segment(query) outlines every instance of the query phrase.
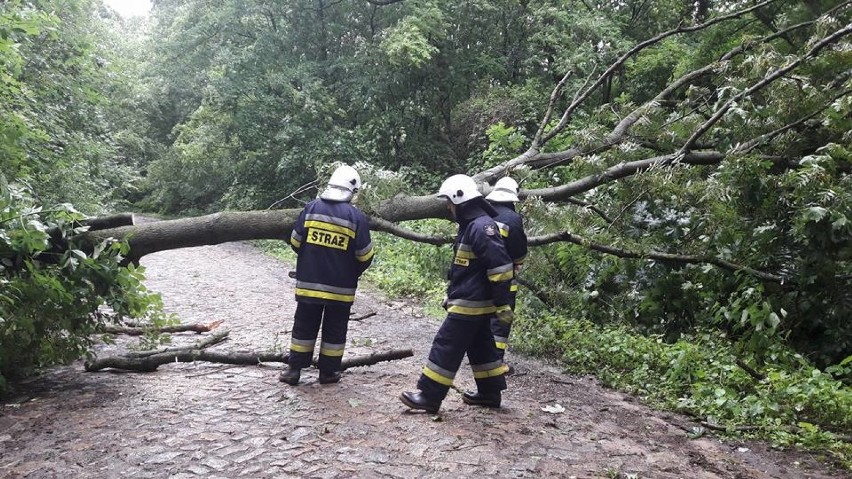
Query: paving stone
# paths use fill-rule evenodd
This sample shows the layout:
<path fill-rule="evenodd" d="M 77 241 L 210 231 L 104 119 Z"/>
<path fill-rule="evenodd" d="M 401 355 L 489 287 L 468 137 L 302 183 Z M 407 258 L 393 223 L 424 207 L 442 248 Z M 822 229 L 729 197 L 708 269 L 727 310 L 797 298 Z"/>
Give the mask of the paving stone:
<path fill-rule="evenodd" d="M 164 464 L 173 462 L 174 459 L 184 454 L 184 453 L 178 451 L 169 452 L 161 453 L 144 461 L 144 464 Z"/>
<path fill-rule="evenodd" d="M 230 462 L 216 457 L 207 457 L 201 461 L 201 464 L 215 470 L 220 471 L 224 469 L 230 465 Z"/>

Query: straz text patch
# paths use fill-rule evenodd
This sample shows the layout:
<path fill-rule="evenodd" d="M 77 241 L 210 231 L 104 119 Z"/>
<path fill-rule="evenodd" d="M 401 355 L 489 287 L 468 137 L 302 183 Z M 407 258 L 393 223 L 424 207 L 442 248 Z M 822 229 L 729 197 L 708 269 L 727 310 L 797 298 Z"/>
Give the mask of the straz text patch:
<path fill-rule="evenodd" d="M 321 246 L 344 250 L 348 248 L 350 238 L 343 234 L 323 230 L 309 227 L 307 235 L 307 242 L 313 244 Z"/>

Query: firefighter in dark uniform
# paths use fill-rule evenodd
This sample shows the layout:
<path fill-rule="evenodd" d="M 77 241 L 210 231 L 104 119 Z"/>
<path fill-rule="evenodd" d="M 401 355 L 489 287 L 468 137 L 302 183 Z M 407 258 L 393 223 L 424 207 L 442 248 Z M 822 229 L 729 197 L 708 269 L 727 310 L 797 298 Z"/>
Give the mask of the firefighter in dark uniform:
<path fill-rule="evenodd" d="M 361 186 L 360 176 L 354 168 L 343 164 L 334 171 L 326 188 L 317 199 L 307 204 L 294 225 L 290 240 L 291 246 L 298 255 L 296 274 L 296 295 L 297 305 L 294 320 L 288 365 L 280 376 L 279 380 L 293 386 L 299 382 L 301 369 L 310 366 L 320 326 L 322 331 L 318 363 L 320 384 L 337 383 L 340 379 L 341 365 L 346 339 L 350 309 L 354 299 L 359 278 L 371 263 L 374 254 L 367 217 L 350 203 Z"/>
<path fill-rule="evenodd" d="M 522 216 L 516 212 L 514 204 L 519 201 L 518 194 L 518 184 L 514 179 L 506 177 L 497 181 L 492 192 L 485 197 L 499 214 L 494 218 L 499 228 L 509 254 L 513 262 L 516 276 L 528 253 L 527 238 L 524 228 Z M 508 347 L 511 325 L 501 321 L 494 317 L 491 326 L 495 343 L 501 359 L 505 362 L 505 353 Z M 514 312 L 518 285 L 517 280 L 513 279 L 511 287 L 511 299 L 510 304 Z M 513 370 L 511 366 L 507 366 L 509 371 Z"/>
<path fill-rule="evenodd" d="M 477 189 L 474 181 L 466 175 L 456 175 L 445 180 L 437 195 L 446 199 L 448 208 L 459 224 L 458 234 L 454 247 L 454 258 L 449 274 L 449 284 L 445 304 L 448 314 L 434 338 L 427 362 L 417 383 L 418 392 L 403 392 L 400 399 L 409 408 L 436 414 L 451 385 L 466 353 L 477 385 L 477 391 L 463 393 L 463 400 L 466 404 L 500 408 L 502 391 L 506 388 L 505 367 L 499 357 L 490 328 L 490 319 L 495 316 L 510 324 L 514 317 L 510 305 L 510 286 L 513 275 L 513 263 L 506 250 L 497 225 L 491 217 L 497 214 Z"/>

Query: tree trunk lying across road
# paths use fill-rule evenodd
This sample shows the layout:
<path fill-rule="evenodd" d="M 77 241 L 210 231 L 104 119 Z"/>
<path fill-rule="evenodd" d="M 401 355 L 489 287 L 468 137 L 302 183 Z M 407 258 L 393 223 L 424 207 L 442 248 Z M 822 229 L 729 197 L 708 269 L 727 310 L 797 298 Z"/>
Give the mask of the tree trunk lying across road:
<path fill-rule="evenodd" d="M 94 372 L 109 368 L 143 372 L 153 372 L 161 365 L 169 363 L 203 361 L 227 364 L 246 365 L 254 365 L 264 362 L 287 362 L 289 354 L 267 352 L 263 353 L 251 351 L 245 352 L 216 352 L 199 349 L 192 349 L 156 354 L 140 358 L 123 356 L 108 357 L 86 362 L 84 366 L 87 372 Z M 342 370 L 354 367 L 367 366 L 381 362 L 401 359 L 413 356 L 413 351 L 409 349 L 401 349 L 382 352 L 375 352 L 369 355 L 356 357 L 342 360 Z"/>
<path fill-rule="evenodd" d="M 83 234 L 93 245 L 110 237 L 128 240 L 131 248 L 126 261 L 135 262 L 147 254 L 165 250 L 258 239 L 275 239 L 288 240 L 293 225 L 301 210 L 296 209 L 286 210 L 234 212 L 224 212 L 198 217 L 159 221 L 150 223 L 91 231 Z"/>

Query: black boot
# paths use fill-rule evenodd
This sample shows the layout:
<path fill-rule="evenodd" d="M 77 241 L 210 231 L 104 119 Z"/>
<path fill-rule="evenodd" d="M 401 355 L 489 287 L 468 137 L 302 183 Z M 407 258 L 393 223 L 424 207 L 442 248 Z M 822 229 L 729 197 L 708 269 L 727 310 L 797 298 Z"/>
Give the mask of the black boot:
<path fill-rule="evenodd" d="M 300 379 L 300 369 L 287 366 L 279 376 L 279 380 L 292 386 L 297 385 Z"/>
<path fill-rule="evenodd" d="M 463 395 L 463 402 L 469 405 L 474 405 L 483 406 L 491 408 L 499 408 L 501 405 L 501 392 L 491 393 L 465 392 Z"/>
<path fill-rule="evenodd" d="M 340 381 L 341 377 L 341 372 L 337 371 L 327 372 L 320 371 L 319 376 L 319 384 L 327 384 L 336 383 Z"/>
<path fill-rule="evenodd" d="M 400 400 L 408 407 L 415 410 L 423 410 L 428 413 L 432 414 L 436 414 L 440 408 L 441 402 L 429 399 L 422 392 L 419 391 L 415 392 L 403 392 L 400 397 Z"/>

